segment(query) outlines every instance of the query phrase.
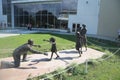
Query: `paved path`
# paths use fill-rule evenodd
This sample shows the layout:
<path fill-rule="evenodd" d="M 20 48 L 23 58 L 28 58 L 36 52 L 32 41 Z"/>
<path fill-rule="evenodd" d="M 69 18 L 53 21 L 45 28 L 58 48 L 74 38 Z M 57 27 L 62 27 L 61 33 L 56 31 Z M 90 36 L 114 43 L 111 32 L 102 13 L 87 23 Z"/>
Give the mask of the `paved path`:
<path fill-rule="evenodd" d="M 0 38 L 2 38 L 6 37 L 19 35 L 20 34 L 8 34 L 10 33 L 6 34 L 1 33 L 0 36 Z"/>
<path fill-rule="evenodd" d="M 24 29 L 26 30 L 22 29 L 24 30 L 20 29 L 15 29 L 11 30 L 0 30 L 0 38 L 2 38 L 12 36 L 16 36 L 22 34 L 26 34 L 30 33 L 41 32 L 36 30 L 29 31 L 31 30 L 28 30 Z"/>
<path fill-rule="evenodd" d="M 87 51 L 83 53 L 81 57 L 78 57 L 79 55 L 75 49 L 67 50 L 60 51 L 57 53 L 61 56 L 60 57 L 59 59 L 55 59 L 56 55 L 54 54 L 52 61 L 47 60 L 50 58 L 51 53 L 48 52 L 49 55 L 47 56 L 40 54 L 34 54 L 30 55 L 27 57 L 29 61 L 27 62 L 21 62 L 21 64 L 20 68 L 14 68 L 0 69 L 0 80 L 26 80 L 29 74 L 30 76 L 31 74 L 31 77 L 35 76 L 40 75 L 51 72 L 60 67 L 64 67 L 63 68 L 69 65 L 74 62 L 77 63 L 83 63 L 87 60 L 85 59 L 96 59 L 102 56 L 105 53 L 100 52 L 90 48 L 89 47 Z M 4 61 L 2 60 L 11 62 L 13 61 L 12 57 L 8 58 L 5 58 L 0 60 L 0 61 Z"/>

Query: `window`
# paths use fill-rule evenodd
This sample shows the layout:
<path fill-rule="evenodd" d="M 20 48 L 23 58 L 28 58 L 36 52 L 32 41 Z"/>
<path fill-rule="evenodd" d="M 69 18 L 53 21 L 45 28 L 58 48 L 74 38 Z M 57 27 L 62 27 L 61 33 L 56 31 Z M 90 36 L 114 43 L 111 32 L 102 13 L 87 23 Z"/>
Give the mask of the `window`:
<path fill-rule="evenodd" d="M 72 32 L 75 32 L 76 26 L 75 22 L 74 24 L 73 22 L 72 28 Z"/>

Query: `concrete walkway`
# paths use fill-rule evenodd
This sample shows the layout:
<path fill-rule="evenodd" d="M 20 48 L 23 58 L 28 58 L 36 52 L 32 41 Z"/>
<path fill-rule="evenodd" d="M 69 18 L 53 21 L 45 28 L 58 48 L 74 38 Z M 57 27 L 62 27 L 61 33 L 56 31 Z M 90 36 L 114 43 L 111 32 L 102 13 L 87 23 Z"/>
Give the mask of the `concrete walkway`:
<path fill-rule="evenodd" d="M 61 32 L 58 30 L 56 30 L 52 29 L 54 30 L 50 29 L 41 29 L 33 28 L 32 30 L 22 29 L 14 29 L 4 30 L 0 30 L 0 38 L 2 38 L 12 36 L 16 36 L 22 34 L 26 34 L 39 32 L 44 33 L 48 32 L 51 33 L 63 34 L 67 34 L 69 35 L 69 34 L 73 34 L 74 33 L 70 33 L 68 34 L 68 33 L 64 32 L 65 31 Z"/>
<path fill-rule="evenodd" d="M 8 34 L 1 33 L 0 36 L 0 38 L 2 38 L 6 37 L 19 35 L 20 34 L 12 34 L 6 33 Z"/>
<path fill-rule="evenodd" d="M 0 80 L 26 80 L 30 74 L 31 76 L 32 77 L 40 75 L 47 73 L 49 73 L 55 70 L 60 67 L 64 68 L 68 66 L 69 65 L 74 62 L 80 64 L 85 62 L 87 58 L 88 59 L 96 59 L 101 57 L 104 53 L 100 52 L 90 48 L 89 47 L 87 51 L 83 53 L 81 57 L 79 57 L 79 55 L 75 49 L 66 50 L 60 51 L 57 53 L 61 56 L 60 57 L 59 59 L 55 59 L 56 55 L 54 54 L 53 58 L 50 62 L 49 59 L 51 54 L 52 53 L 48 52 L 48 56 L 47 56 L 40 54 L 36 54 L 28 55 L 27 57 L 29 61 L 27 62 L 21 62 L 21 66 L 18 68 L 14 68 L 0 69 Z M 13 58 L 11 57 L 8 58 L 0 59 L 0 61 L 6 61 L 13 62 Z"/>
<path fill-rule="evenodd" d="M 0 38 L 2 38 L 12 36 L 16 36 L 21 34 L 25 34 L 38 32 L 40 31 L 36 30 L 32 30 L 32 31 L 24 29 L 12 29 L 8 30 L 0 30 Z"/>

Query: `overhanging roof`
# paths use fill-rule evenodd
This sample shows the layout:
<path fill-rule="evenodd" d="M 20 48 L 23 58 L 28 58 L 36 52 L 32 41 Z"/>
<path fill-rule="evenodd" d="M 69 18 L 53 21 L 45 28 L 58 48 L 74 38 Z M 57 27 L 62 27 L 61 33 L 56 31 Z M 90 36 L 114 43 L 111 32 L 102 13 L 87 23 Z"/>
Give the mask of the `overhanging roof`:
<path fill-rule="evenodd" d="M 61 20 L 68 21 L 68 18 L 63 17 L 59 17 L 58 20 Z"/>
<path fill-rule="evenodd" d="M 61 0 L 12 0 L 12 2 L 10 3 L 16 4 L 29 3 L 44 3 L 57 2 L 61 2 Z"/>

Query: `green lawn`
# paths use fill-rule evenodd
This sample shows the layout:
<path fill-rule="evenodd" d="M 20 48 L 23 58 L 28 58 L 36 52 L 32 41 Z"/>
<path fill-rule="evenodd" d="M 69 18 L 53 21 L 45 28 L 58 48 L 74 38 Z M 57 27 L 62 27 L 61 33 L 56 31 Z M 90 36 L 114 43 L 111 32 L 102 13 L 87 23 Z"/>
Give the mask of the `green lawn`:
<path fill-rule="evenodd" d="M 89 64 L 88 73 L 86 74 L 81 74 L 83 73 L 79 71 L 80 73 L 80 74 L 72 76 L 67 76 L 66 80 L 120 80 L 120 68 L 119 64 L 120 66 L 120 61 L 118 62 L 119 61 L 115 62 L 105 61 L 103 62 L 98 64 L 94 66 L 92 65 L 91 67 Z M 83 70 L 84 68 L 80 66 L 78 67 Z M 114 60 L 116 60 L 115 58 Z"/>
<path fill-rule="evenodd" d="M 36 34 L 28 34 L 16 36 L 3 38 L 0 38 L 0 58 L 2 58 L 12 56 L 12 53 L 14 49 L 23 44 L 27 42 L 28 39 L 33 39 L 35 44 L 37 44 L 41 45 L 41 48 L 34 48 L 40 51 L 50 51 L 50 47 L 51 47 L 50 43 L 42 41 L 44 40 L 42 39 L 49 39 L 50 37 L 54 37 L 56 39 L 57 47 L 58 50 L 62 50 L 67 49 L 74 48 L 75 44 L 75 39 L 73 35 L 72 36 L 68 35 L 53 34 L 45 33 L 47 34 L 40 33 Z"/>
<path fill-rule="evenodd" d="M 58 34 L 42 33 L 38 33 L 34 34 L 26 34 L 17 36 L 2 38 L 0 38 L 0 58 L 8 57 L 12 56 L 12 53 L 14 49 L 23 44 L 27 42 L 28 39 L 33 39 L 35 44 L 37 44 L 41 45 L 41 48 L 34 48 L 36 49 L 40 51 L 41 51 L 45 52 L 50 51 L 50 47 L 51 47 L 50 43 L 42 41 L 44 40 L 42 39 L 49 39 L 51 37 L 55 37 L 57 45 L 57 49 L 60 50 L 75 48 L 75 36 L 73 35 L 66 35 Z M 88 47 L 93 48 L 100 51 L 105 51 L 106 48 L 102 48 L 105 47 L 113 47 L 117 48 L 116 47 L 118 48 L 117 43 L 111 42 L 112 41 L 101 40 L 93 38 L 88 37 Z M 114 48 L 113 50 L 110 51 L 114 52 Z"/>

